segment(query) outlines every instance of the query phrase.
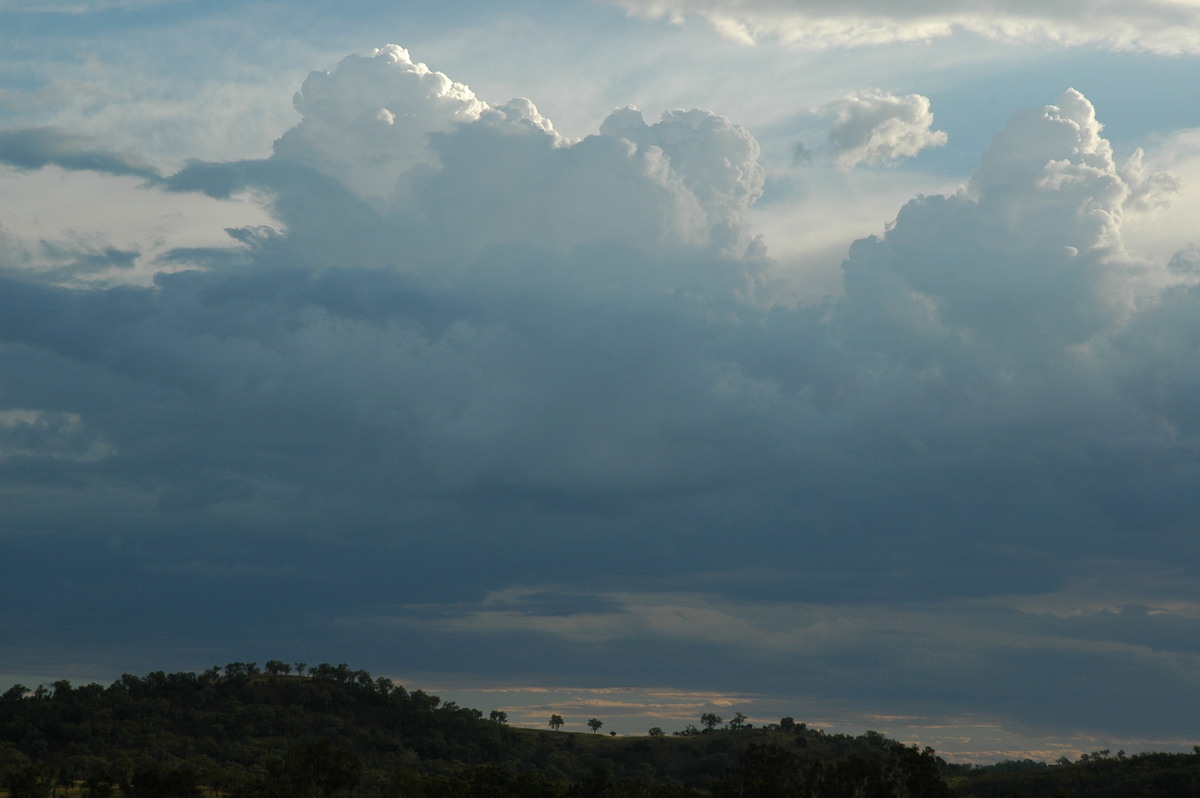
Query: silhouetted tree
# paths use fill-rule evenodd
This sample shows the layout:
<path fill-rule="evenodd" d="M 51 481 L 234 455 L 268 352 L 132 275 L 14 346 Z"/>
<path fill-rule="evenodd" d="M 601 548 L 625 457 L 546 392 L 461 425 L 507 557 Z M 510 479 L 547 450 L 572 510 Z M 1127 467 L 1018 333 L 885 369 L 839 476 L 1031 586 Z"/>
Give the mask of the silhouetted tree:
<path fill-rule="evenodd" d="M 552 714 L 548 723 L 550 727 L 557 731 L 564 725 L 564 721 L 561 715 L 557 714 Z"/>
<path fill-rule="evenodd" d="M 587 722 L 588 727 L 591 729 L 593 734 L 597 732 L 603 725 L 602 721 L 596 718 L 590 718 Z"/>
<path fill-rule="evenodd" d="M 0 701 L 5 702 L 11 702 L 19 700 L 25 696 L 25 694 L 29 692 L 29 688 L 21 684 L 15 684 L 5 691 L 0 697 Z"/>

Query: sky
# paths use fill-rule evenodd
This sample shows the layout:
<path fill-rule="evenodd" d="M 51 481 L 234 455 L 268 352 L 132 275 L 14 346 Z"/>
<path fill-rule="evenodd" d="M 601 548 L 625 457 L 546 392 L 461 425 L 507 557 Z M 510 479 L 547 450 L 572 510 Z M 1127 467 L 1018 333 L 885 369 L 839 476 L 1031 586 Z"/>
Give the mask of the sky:
<path fill-rule="evenodd" d="M 0 0 L 0 682 L 110 681 L 127 672 L 198 670 L 233 661 L 342 662 L 538 728 L 556 711 L 578 732 L 590 716 L 623 735 L 684 728 L 706 711 L 854 732 L 872 728 L 965 762 L 1114 750 L 1192 750 L 1200 685 L 1200 188 L 1200 1 L 880 2 L 873 0 L 569 0 L 553 3 L 162 0 Z"/>

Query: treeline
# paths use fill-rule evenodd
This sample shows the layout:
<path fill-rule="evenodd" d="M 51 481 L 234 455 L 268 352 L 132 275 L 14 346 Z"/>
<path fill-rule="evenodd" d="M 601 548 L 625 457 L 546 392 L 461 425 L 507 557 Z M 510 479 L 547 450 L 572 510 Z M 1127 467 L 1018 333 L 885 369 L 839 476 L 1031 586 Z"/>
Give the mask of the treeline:
<path fill-rule="evenodd" d="M 1200 796 L 1200 746 L 1195 746 L 1192 754 L 1145 753 L 1126 756 L 1123 751 L 1113 755 L 1107 750 L 1084 754 L 1075 762 L 1062 757 L 1053 764 L 1032 760 L 1010 761 L 984 767 L 959 767 L 953 780 L 962 795 L 968 798 L 1181 798 L 1185 796 Z"/>

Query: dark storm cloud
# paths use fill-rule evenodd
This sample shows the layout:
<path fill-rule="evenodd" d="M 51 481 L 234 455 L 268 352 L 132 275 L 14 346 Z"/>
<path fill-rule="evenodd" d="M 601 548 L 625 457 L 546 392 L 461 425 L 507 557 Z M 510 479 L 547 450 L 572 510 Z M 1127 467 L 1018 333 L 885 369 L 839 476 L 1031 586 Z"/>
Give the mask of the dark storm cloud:
<path fill-rule="evenodd" d="M 136 618 L 125 657 L 164 635 L 178 651 L 195 650 L 238 602 L 269 589 L 262 623 L 327 649 L 445 669 L 533 672 L 533 657 L 592 678 L 646 679 L 645 662 L 692 686 L 751 678 L 783 690 L 799 669 L 813 692 L 844 697 L 873 684 L 897 701 L 923 701 L 940 691 L 975 709 L 999 712 L 1027 682 L 1021 722 L 1065 723 L 1069 708 L 1098 697 L 1095 684 L 1069 681 L 1070 668 L 1114 678 L 1140 667 L 1154 675 L 1148 708 L 1197 682 L 1193 651 L 1170 641 L 1194 626 L 1195 595 L 1126 592 L 1077 621 L 1008 607 L 1012 595 L 1050 602 L 1095 560 L 1194 568 L 1188 525 L 1196 516 L 1196 291 L 1185 270 L 1134 266 L 1120 247 L 1122 213 L 1153 181 L 1114 161 L 1089 102 L 1076 92 L 1013 120 L 962 193 L 911 200 L 885 235 L 856 241 L 845 260 L 845 295 L 817 306 L 771 307 L 767 252 L 742 217 L 764 186 L 755 143 L 746 131 L 707 111 L 673 112 L 650 124 L 634 109 L 618 109 L 593 137 L 566 142 L 527 100 L 489 108 L 463 87 L 388 48 L 307 80 L 297 106 L 306 116 L 265 161 L 190 165 L 164 181 L 166 189 L 227 197 L 250 188 L 270 196 L 279 227 L 230 230 L 242 252 L 173 251 L 153 286 L 73 287 L 0 278 L 0 444 L 5 548 L 40 565 L 6 586 L 34 619 L 54 589 L 36 539 L 60 549 L 73 539 L 99 556 L 64 558 L 60 577 L 101 593 L 121 568 L 130 575 L 110 609 Z M 34 622 L 23 632 L 36 650 L 63 645 L 68 636 Z M 261 637 L 253 624 L 224 633 L 225 651 Z M 196 632 L 168 626 L 171 613 L 188 613 Z M 1135 606 L 1155 618 L 1134 634 Z M 1003 672 L 1010 690 L 990 691 Z"/>

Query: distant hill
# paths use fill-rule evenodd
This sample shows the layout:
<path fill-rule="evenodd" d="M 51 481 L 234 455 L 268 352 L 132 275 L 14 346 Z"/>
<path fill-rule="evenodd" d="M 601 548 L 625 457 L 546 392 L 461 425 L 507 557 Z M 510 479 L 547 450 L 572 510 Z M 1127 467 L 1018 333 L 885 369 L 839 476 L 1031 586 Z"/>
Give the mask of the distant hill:
<path fill-rule="evenodd" d="M 484 714 L 342 665 L 301 666 L 302 676 L 283 663 L 271 660 L 263 669 L 252 663 L 235 663 L 198 673 L 126 675 L 108 687 L 60 682 L 32 691 L 18 685 L 0 696 L 0 785 L 6 798 L 95 798 L 111 796 L 134 798 L 300 798 L 434 796 L 642 797 L 646 796 L 943 798 L 952 796 L 1199 795 L 1200 757 L 1164 755 L 1104 758 L 1068 766 L 950 767 L 931 750 L 904 745 L 873 731 L 859 736 L 824 733 L 788 719 L 756 729 L 738 719 L 724 728 L 710 715 L 704 732 L 690 726 L 678 733 L 636 737 L 513 728 L 505 725 L 503 713 Z M 1192 792 L 1071 792 L 1074 786 L 1099 781 L 1112 785 L 1134 775 L 1178 787 L 1191 777 Z M 1060 792 L 1039 791 L 1045 783 Z"/>

